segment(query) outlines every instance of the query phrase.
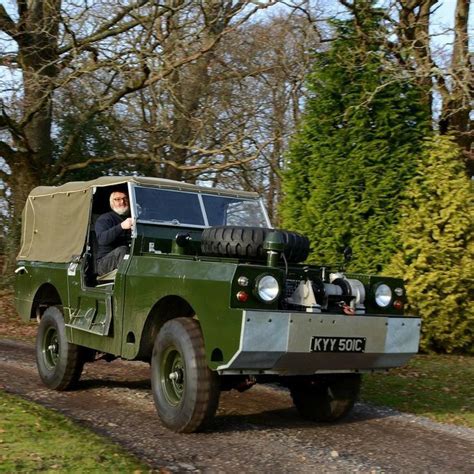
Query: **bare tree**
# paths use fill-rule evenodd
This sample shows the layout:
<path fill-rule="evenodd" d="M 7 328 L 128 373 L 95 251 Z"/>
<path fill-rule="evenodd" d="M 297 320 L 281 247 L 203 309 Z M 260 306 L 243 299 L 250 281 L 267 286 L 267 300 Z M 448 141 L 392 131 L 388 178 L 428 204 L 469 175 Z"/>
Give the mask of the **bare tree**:
<path fill-rule="evenodd" d="M 473 122 L 471 116 L 473 100 L 474 100 L 473 57 L 469 52 L 469 42 L 468 25 L 470 4 L 469 0 L 457 0 L 455 13 L 454 36 L 450 67 L 448 72 L 449 76 L 450 88 L 446 88 L 446 93 L 444 97 L 442 114 L 440 122 L 440 132 L 445 133 L 451 132 L 455 134 L 457 141 L 464 151 L 469 175 L 474 176 L 474 151 L 472 147 L 474 136 Z"/>
<path fill-rule="evenodd" d="M 435 101 L 441 101 L 441 111 L 438 127 L 442 134 L 452 133 L 465 152 L 468 172 L 474 175 L 474 162 L 472 155 L 473 132 L 471 119 L 473 92 L 472 69 L 472 57 L 469 53 L 468 44 L 469 40 L 468 25 L 470 4 L 469 0 L 456 0 L 455 21 L 452 31 L 444 31 L 445 35 L 452 34 L 454 40 L 450 53 L 450 59 L 443 64 L 443 58 L 438 56 L 432 47 L 433 38 L 430 32 L 433 14 L 439 4 L 439 0 L 395 0 L 391 3 L 391 9 L 386 10 L 386 21 L 392 24 L 393 35 L 386 38 L 387 43 L 391 48 L 398 59 L 399 73 L 401 78 L 409 77 L 425 88 L 427 105 L 432 111 Z M 365 4 L 360 0 L 338 0 L 342 5 L 351 10 L 357 21 L 357 13 Z M 394 67 L 388 63 L 387 67 Z"/>
<path fill-rule="evenodd" d="M 79 168 L 95 161 L 113 161 L 119 157 L 92 157 L 86 163 L 74 162 L 71 158 L 84 124 L 97 115 L 120 107 L 125 98 L 164 80 L 182 82 L 184 88 L 173 98 L 176 108 L 184 104 L 191 112 L 205 82 L 186 89 L 180 76 L 191 75 L 193 70 L 205 71 L 209 53 L 217 46 L 222 37 L 249 19 L 258 11 L 272 5 L 273 1 L 263 2 L 228 0 L 220 2 L 205 0 L 198 2 L 187 0 L 165 0 L 161 2 L 146 0 L 101 0 L 93 3 L 55 0 L 16 0 L 16 13 L 0 5 L 0 30 L 9 41 L 4 41 L 0 53 L 0 66 L 11 71 L 13 78 L 10 84 L 5 84 L 6 73 L 2 75 L 4 90 L 9 90 L 11 94 L 2 98 L 0 121 L 1 134 L 0 156 L 5 162 L 0 177 L 11 194 L 9 213 L 17 220 L 30 188 L 41 183 L 55 182 L 71 170 Z M 76 121 L 60 153 L 53 154 L 53 131 L 55 97 L 68 88 L 81 90 L 82 105 L 78 107 Z M 176 134 L 173 138 L 178 144 L 188 140 L 189 134 L 184 125 L 176 127 Z"/>
<path fill-rule="evenodd" d="M 123 129 L 137 137 L 135 150 L 154 158 L 155 174 L 190 181 L 200 180 L 216 186 L 237 187 L 258 191 L 266 197 L 270 213 L 275 215 L 280 192 L 280 172 L 288 139 L 298 119 L 303 102 L 305 76 L 309 71 L 312 51 L 320 45 L 319 32 L 314 21 L 296 11 L 285 11 L 261 20 L 243 24 L 229 32 L 212 52 L 181 68 L 170 76 L 126 100 L 127 110 Z M 179 45 L 171 49 L 175 55 L 183 41 L 178 35 L 169 40 Z"/>

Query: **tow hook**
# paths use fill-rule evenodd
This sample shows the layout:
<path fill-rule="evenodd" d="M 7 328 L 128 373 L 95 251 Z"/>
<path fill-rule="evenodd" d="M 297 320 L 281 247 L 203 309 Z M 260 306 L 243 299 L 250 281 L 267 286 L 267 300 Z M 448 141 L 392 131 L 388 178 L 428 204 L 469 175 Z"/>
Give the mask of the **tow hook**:
<path fill-rule="evenodd" d="M 351 316 L 355 315 L 355 308 L 352 304 L 352 301 L 350 306 L 346 302 L 342 301 L 338 303 L 340 304 L 339 305 L 342 309 L 344 313 L 345 314 Z"/>
<path fill-rule="evenodd" d="M 236 386 L 235 389 L 239 391 L 239 392 L 243 392 L 249 389 L 254 385 L 256 384 L 256 379 L 253 377 L 249 377 Z"/>

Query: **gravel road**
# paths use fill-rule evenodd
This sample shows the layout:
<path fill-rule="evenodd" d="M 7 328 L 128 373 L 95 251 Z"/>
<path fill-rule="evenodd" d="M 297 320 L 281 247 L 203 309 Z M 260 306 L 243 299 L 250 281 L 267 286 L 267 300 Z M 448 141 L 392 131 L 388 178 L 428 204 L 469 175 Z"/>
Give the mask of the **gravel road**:
<path fill-rule="evenodd" d="M 419 473 L 474 472 L 474 430 L 436 423 L 421 418 L 357 403 L 352 415 L 343 422 L 331 425 L 310 423 L 299 418 L 286 391 L 266 386 L 257 386 L 245 393 L 223 392 L 215 421 L 209 431 L 190 435 L 178 435 L 164 428 L 156 414 L 150 390 L 148 364 L 122 361 L 107 362 L 101 361 L 86 365 L 79 389 L 69 392 L 57 392 L 46 389 L 41 383 L 36 371 L 33 344 L 0 338 L 0 388 L 59 411 L 97 432 L 108 437 L 145 461 L 155 470 L 178 472 L 229 473 L 366 472 L 400 472 Z"/>

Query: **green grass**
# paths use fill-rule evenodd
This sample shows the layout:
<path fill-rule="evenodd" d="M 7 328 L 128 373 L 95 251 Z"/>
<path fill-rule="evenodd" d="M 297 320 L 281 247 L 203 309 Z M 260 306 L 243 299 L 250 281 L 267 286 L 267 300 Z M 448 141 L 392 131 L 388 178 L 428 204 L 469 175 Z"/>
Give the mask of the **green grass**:
<path fill-rule="evenodd" d="M 474 357 L 464 356 L 430 355 L 418 355 L 404 368 L 391 370 L 387 373 L 378 373 L 365 376 L 360 400 L 375 404 L 391 407 L 401 411 L 427 417 L 440 422 L 455 424 L 474 428 Z"/>
<path fill-rule="evenodd" d="M 0 391 L 0 472 L 79 472 L 83 473 L 122 472 L 131 473 L 146 472 L 150 470 L 146 465 L 130 455 L 117 446 L 107 442 L 102 438 L 61 415 L 55 412 Z"/>

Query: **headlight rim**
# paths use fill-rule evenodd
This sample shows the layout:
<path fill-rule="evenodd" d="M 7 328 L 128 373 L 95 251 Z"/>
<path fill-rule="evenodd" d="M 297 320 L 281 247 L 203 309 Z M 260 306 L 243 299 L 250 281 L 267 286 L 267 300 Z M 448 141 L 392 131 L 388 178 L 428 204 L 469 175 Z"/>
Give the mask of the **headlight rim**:
<path fill-rule="evenodd" d="M 254 293 L 259 300 L 260 301 L 266 304 L 271 304 L 278 300 L 279 297 L 281 293 L 281 286 L 279 281 L 274 275 L 267 273 L 265 273 L 260 275 L 255 279 L 254 292 Z M 260 284 L 264 278 L 268 278 L 267 277 L 273 278 L 275 280 L 277 287 L 277 291 L 275 297 L 269 300 L 264 298 L 260 295 L 259 288 Z"/>
<path fill-rule="evenodd" d="M 384 282 L 379 282 L 381 283 L 378 283 L 374 290 L 374 300 L 376 305 L 380 308 L 385 309 L 389 307 L 392 302 L 394 298 L 394 291 L 391 287 L 391 286 Z M 389 292 L 389 296 L 386 303 L 385 304 L 380 302 L 380 298 L 387 297 L 388 295 L 383 295 L 378 294 L 378 293 L 382 287 L 388 288 Z"/>

